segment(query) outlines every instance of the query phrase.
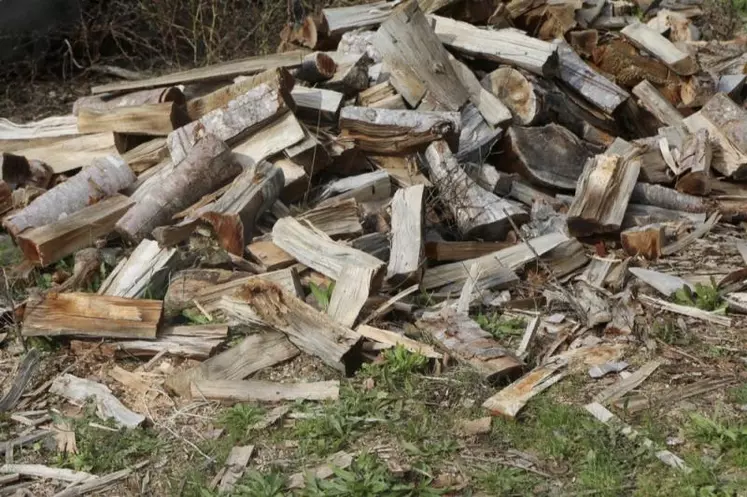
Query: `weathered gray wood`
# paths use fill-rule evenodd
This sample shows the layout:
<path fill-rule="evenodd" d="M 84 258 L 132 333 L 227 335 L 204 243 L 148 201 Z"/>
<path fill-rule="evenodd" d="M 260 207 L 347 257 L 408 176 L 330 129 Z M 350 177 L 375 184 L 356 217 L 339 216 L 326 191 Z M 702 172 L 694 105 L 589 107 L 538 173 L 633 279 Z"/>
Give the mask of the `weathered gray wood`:
<path fill-rule="evenodd" d="M 330 79 L 319 84 L 320 87 L 339 92 L 349 98 L 361 91 L 369 87 L 369 69 L 372 65 L 373 61 L 367 54 L 353 54 L 347 55 L 334 52 L 327 53 L 334 58 L 338 67 L 334 76 Z"/>
<path fill-rule="evenodd" d="M 443 203 L 452 213 L 460 230 L 465 237 L 478 237 L 489 241 L 504 239 L 508 232 L 512 228 L 511 221 L 518 226 L 530 220 L 528 214 L 520 208 L 483 189 L 464 172 L 444 141 L 438 141 L 430 145 L 426 151 L 425 155 L 431 179 L 438 189 Z"/>
<path fill-rule="evenodd" d="M 477 78 L 469 67 L 465 64 L 449 54 L 449 59 L 463 85 L 466 89 L 469 97 L 469 101 L 477 108 L 484 119 L 492 127 L 505 127 L 512 120 L 512 114 L 508 107 L 500 100 L 498 96 L 482 86 Z"/>
<path fill-rule="evenodd" d="M 742 110 L 724 94 L 717 94 L 699 111 L 685 118 L 684 123 L 692 134 L 701 129 L 706 130 L 713 147 L 711 167 L 720 173 L 735 180 L 747 179 L 747 144 L 743 134 L 740 138 L 740 133 L 744 133 L 747 126 L 746 111 Z"/>
<path fill-rule="evenodd" d="M 459 137 L 459 146 L 457 154 L 457 159 L 461 162 L 470 162 L 481 164 L 487 160 L 493 148 L 503 134 L 503 130 L 499 127 L 491 127 L 482 115 L 476 105 L 470 102 L 464 106 L 461 112 L 461 131 Z"/>
<path fill-rule="evenodd" d="M 513 123 L 524 126 L 528 126 L 535 122 L 540 116 L 542 103 L 535 92 L 532 83 L 518 70 L 504 65 L 484 77 L 481 84 L 509 108 L 513 117 Z"/>
<path fill-rule="evenodd" d="M 343 94 L 335 91 L 318 88 L 309 88 L 300 86 L 296 86 L 291 93 L 291 95 L 296 105 L 298 116 L 307 119 L 315 124 L 318 118 L 324 121 L 329 121 L 333 122 L 337 120 L 344 96 Z"/>
<path fill-rule="evenodd" d="M 97 293 L 103 295 L 136 298 L 142 297 L 147 291 L 156 292 L 167 281 L 171 267 L 175 262 L 176 249 L 167 249 L 159 247 L 157 242 L 149 240 L 143 240 L 127 258 L 122 259 L 102 283 Z"/>
<path fill-rule="evenodd" d="M 157 339 L 152 341 L 136 340 L 122 341 L 101 345 L 103 352 L 111 348 L 114 355 L 125 357 L 147 357 L 162 354 L 170 356 L 190 358 L 205 361 L 228 337 L 228 326 L 221 324 L 210 324 L 206 325 L 191 325 L 167 327 L 159 331 Z"/>
<path fill-rule="evenodd" d="M 436 359 L 441 359 L 444 355 L 431 346 L 412 339 L 402 334 L 366 325 L 361 325 L 356 328 L 356 331 L 369 340 L 394 347 L 394 346 L 401 345 L 411 352 L 422 355 L 429 358 Z"/>
<path fill-rule="evenodd" d="M 333 293 L 326 313 L 334 320 L 344 326 L 352 328 L 356 321 L 361 310 L 371 294 L 373 279 L 377 271 L 371 267 L 364 267 L 349 265 L 343 268 L 340 278 L 336 281 Z"/>
<path fill-rule="evenodd" d="M 637 46 L 653 55 L 660 60 L 676 73 L 680 75 L 691 75 L 698 71 L 698 64 L 693 56 L 680 50 L 673 44 L 656 31 L 646 25 L 639 22 L 635 22 L 622 29 L 621 33 Z"/>
<path fill-rule="evenodd" d="M 710 172 L 712 157 L 712 148 L 707 129 L 699 129 L 687 138 L 682 148 L 678 161 L 681 170 L 681 174 L 676 183 L 676 189 L 681 192 L 694 195 L 707 196 L 711 191 L 711 176 Z"/>
<path fill-rule="evenodd" d="M 110 389 L 104 385 L 68 374 L 64 374 L 55 379 L 49 389 L 50 393 L 58 395 L 78 404 L 82 404 L 93 399 L 96 405 L 97 415 L 103 419 L 113 418 L 117 424 L 130 428 L 135 428 L 144 422 L 145 417 L 128 409 L 112 394 Z"/>
<path fill-rule="evenodd" d="M 685 280 L 676 276 L 642 268 L 629 268 L 629 272 L 637 278 L 655 289 L 664 295 L 669 298 L 675 293 L 685 287 L 694 290 L 693 286 Z"/>
<path fill-rule="evenodd" d="M 659 185 L 653 185 L 645 183 L 637 183 L 633 190 L 631 197 L 631 202 L 638 204 L 655 206 L 665 209 L 696 213 L 701 213 L 709 210 L 709 206 L 703 199 L 699 197 L 678 192 L 675 190 Z"/>
<path fill-rule="evenodd" d="M 235 159 L 245 168 L 251 167 L 255 164 L 276 154 L 299 144 L 306 139 L 306 132 L 293 113 L 288 112 L 234 145 L 232 148 Z"/>
<path fill-rule="evenodd" d="M 206 114 L 199 119 L 170 133 L 167 138 L 167 143 L 173 163 L 177 164 L 186 158 L 190 150 L 201 137 L 207 134 L 211 134 L 231 145 L 266 125 L 286 112 L 289 108 L 282 95 L 277 89 L 263 83 L 230 101 L 226 106 L 218 108 Z"/>
<path fill-rule="evenodd" d="M 455 146 L 461 129 L 461 118 L 457 112 L 427 112 L 411 110 L 392 110 L 350 106 L 342 109 L 339 124 L 343 139 L 351 140 L 363 150 L 376 153 L 401 153 L 443 138 Z"/>
<path fill-rule="evenodd" d="M 640 171 L 640 162 L 631 155 L 622 156 L 614 155 L 599 155 L 588 161 L 578 183 L 576 194 L 568 212 L 568 228 L 571 234 L 578 237 L 619 230 L 621 226 L 631 195 Z"/>
<path fill-rule="evenodd" d="M 593 155 L 575 135 L 565 128 L 554 123 L 543 126 L 531 127 L 512 126 L 507 131 L 504 143 L 504 164 L 509 165 L 535 184 L 542 186 L 567 190 L 574 190 L 582 173 L 585 162 Z"/>
<path fill-rule="evenodd" d="M 252 334 L 243 339 L 240 343 L 225 351 L 204 361 L 196 367 L 169 376 L 164 384 L 166 388 L 184 397 L 190 397 L 190 386 L 192 382 L 204 380 L 241 380 L 260 370 L 291 359 L 299 354 L 299 350 L 280 332 L 272 331 L 265 331 Z"/>
<path fill-rule="evenodd" d="M 556 48 L 551 44 L 526 35 L 522 32 L 514 29 L 503 29 L 493 31 L 479 28 L 466 23 L 443 17 L 435 16 L 429 16 L 435 31 L 442 43 L 456 50 L 477 58 L 481 58 L 520 67 L 541 76 L 551 77 L 557 74 L 559 61 Z"/>
<path fill-rule="evenodd" d="M 349 199 L 353 199 L 359 202 L 367 202 L 387 199 L 391 197 L 391 180 L 387 170 L 378 170 L 373 172 L 348 177 L 328 183 L 321 192 L 318 199 L 322 202 L 318 206 L 323 207 L 327 205 Z"/>
<path fill-rule="evenodd" d="M 218 492 L 225 493 L 232 491 L 234 486 L 241 478 L 254 452 L 254 445 L 246 446 L 233 446 L 224 464 L 224 469 L 218 485 Z"/>
<path fill-rule="evenodd" d="M 361 336 L 348 328 L 341 325 L 304 302 L 271 283 L 259 281 L 245 284 L 228 302 L 225 298 L 222 307 L 231 317 L 251 326 L 269 326 L 286 334 L 291 342 L 306 353 L 319 357 L 324 363 L 349 375 L 353 373 L 360 364 Z"/>
<path fill-rule="evenodd" d="M 384 265 L 382 261 L 365 253 L 335 242 L 321 236 L 308 228 L 304 227 L 300 222 L 292 218 L 284 218 L 277 221 L 273 227 L 272 236 L 273 241 L 276 245 L 290 254 L 300 262 L 334 280 L 340 279 L 345 266 L 354 265 L 373 268 L 377 273 Z"/>
<path fill-rule="evenodd" d="M 361 28 L 375 27 L 385 21 L 389 16 L 397 4 L 396 2 L 381 1 L 372 3 L 347 7 L 327 8 L 323 9 L 322 13 L 330 36 L 339 36 L 346 32 Z"/>
<path fill-rule="evenodd" d="M 38 349 L 32 348 L 26 353 L 21 361 L 15 374 L 4 394 L 0 399 L 0 412 L 4 413 L 10 411 L 16 406 L 29 382 L 36 371 L 39 362 L 40 354 Z"/>
<path fill-rule="evenodd" d="M 287 147 L 284 151 L 285 156 L 290 159 L 295 163 L 302 166 L 308 175 L 313 176 L 319 173 L 331 165 L 333 160 L 327 145 L 320 140 L 317 133 L 313 133 L 308 127 L 302 126 L 304 133 L 304 138 L 293 146 Z"/>
<path fill-rule="evenodd" d="M 316 230 L 320 231 L 333 238 L 338 238 L 342 237 L 346 238 L 360 234 L 363 230 L 358 213 L 358 202 L 353 198 L 348 198 L 329 202 L 311 209 L 296 217 L 300 221 L 304 224 L 311 225 Z"/>
<path fill-rule="evenodd" d="M 470 96 L 449 59 L 449 55 L 415 1 L 409 1 L 397 7 L 380 27 L 374 40 L 374 46 L 382 54 L 384 62 L 390 74 L 390 82 L 412 107 L 416 107 L 424 97 L 437 103 L 441 110 L 458 111 Z"/>
<path fill-rule="evenodd" d="M 423 185 L 418 185 L 396 191 L 392 203 L 391 250 L 386 277 L 396 285 L 404 282 L 419 281 L 423 270 L 424 244 L 424 195 L 425 189 Z"/>
<path fill-rule="evenodd" d="M 679 126 L 683 125 L 683 116 L 648 80 L 644 80 L 634 87 L 632 91 L 634 95 L 638 98 L 640 104 L 658 120 L 663 126 Z"/>

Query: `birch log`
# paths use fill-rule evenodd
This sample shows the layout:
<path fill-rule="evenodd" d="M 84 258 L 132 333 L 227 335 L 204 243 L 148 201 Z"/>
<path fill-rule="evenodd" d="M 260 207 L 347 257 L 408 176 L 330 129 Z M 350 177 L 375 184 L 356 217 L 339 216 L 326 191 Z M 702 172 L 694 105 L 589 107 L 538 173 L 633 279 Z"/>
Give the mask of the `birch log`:
<path fill-rule="evenodd" d="M 510 219 L 518 226 L 530 220 L 528 214 L 520 208 L 479 187 L 462 169 L 444 141 L 437 141 L 428 147 L 425 156 L 432 181 L 438 189 L 443 203 L 453 214 L 460 230 L 465 237 L 475 237 L 490 241 L 504 239 L 511 227 Z"/>

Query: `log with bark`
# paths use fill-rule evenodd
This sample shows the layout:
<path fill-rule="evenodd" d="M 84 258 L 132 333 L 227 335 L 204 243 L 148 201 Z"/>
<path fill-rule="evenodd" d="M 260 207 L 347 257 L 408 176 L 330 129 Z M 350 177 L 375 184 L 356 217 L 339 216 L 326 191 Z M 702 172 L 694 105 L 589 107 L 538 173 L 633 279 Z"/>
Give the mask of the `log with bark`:
<path fill-rule="evenodd" d="M 3 225 L 8 232 L 15 236 L 27 229 L 41 226 L 54 222 L 63 216 L 72 214 L 106 197 L 114 194 L 130 186 L 137 179 L 127 164 L 118 157 L 108 156 L 100 158 L 71 178 L 48 191 L 36 199 L 24 209 L 8 217 L 3 221 Z"/>
<path fill-rule="evenodd" d="M 444 141 L 437 141 L 429 146 L 425 154 L 431 179 L 439 191 L 441 201 L 452 213 L 462 234 L 466 237 L 476 237 L 491 241 L 504 239 L 513 224 L 520 225 L 530 220 L 528 214 L 521 208 L 481 188 L 464 172 Z"/>
<path fill-rule="evenodd" d="M 342 109 L 339 124 L 342 138 L 353 142 L 364 151 L 386 154 L 407 152 L 436 140 L 444 139 L 456 148 L 461 126 L 461 119 L 458 113 L 450 112 L 427 112 L 411 110 L 401 110 L 379 109 L 349 106 Z"/>
<path fill-rule="evenodd" d="M 161 320 L 162 302 L 157 300 L 131 299 L 120 297 L 102 296 L 84 293 L 50 293 L 39 302 L 27 304 L 22 330 L 22 336 L 59 336 L 64 335 L 119 338 L 154 339 Z"/>
<path fill-rule="evenodd" d="M 323 52 L 315 52 L 305 56 L 300 66 L 293 73 L 294 77 L 308 83 L 313 84 L 328 80 L 333 77 L 337 70 L 337 64 L 333 58 Z"/>
<path fill-rule="evenodd" d="M 154 185 L 139 196 L 137 204 L 117 223 L 116 229 L 124 237 L 133 242 L 139 242 L 159 226 L 167 225 L 171 220 L 173 215 L 185 209 L 196 202 L 203 196 L 214 191 L 230 181 L 241 172 L 241 167 L 235 160 L 225 143 L 212 135 L 206 135 L 190 149 L 186 158 L 172 169 L 170 174 L 154 180 Z"/>
<path fill-rule="evenodd" d="M 413 281 L 419 281 L 423 270 L 424 236 L 424 195 L 425 189 L 423 185 L 419 185 L 396 191 L 392 203 L 392 209 L 391 250 L 386 277 L 395 284 Z"/>
<path fill-rule="evenodd" d="M 34 228 L 28 229 L 17 235 L 16 240 L 24 255 L 30 262 L 42 266 L 47 266 L 64 258 L 83 248 L 93 245 L 96 241 L 112 232 L 116 224 L 135 203 L 127 197 L 117 194 L 82 209 L 51 223 Z"/>

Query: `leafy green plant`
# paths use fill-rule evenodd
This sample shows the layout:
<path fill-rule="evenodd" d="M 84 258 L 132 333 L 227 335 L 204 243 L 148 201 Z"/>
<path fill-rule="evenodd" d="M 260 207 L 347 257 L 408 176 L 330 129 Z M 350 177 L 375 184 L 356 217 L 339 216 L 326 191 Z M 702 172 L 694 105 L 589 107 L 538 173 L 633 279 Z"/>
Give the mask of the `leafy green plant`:
<path fill-rule="evenodd" d="M 383 352 L 380 362 L 364 365 L 360 374 L 364 377 L 368 377 L 373 379 L 378 383 L 394 388 L 402 386 L 407 388 L 411 386 L 411 379 L 413 374 L 424 371 L 428 366 L 428 359 L 423 355 L 411 352 L 402 346 L 398 345 Z"/>
<path fill-rule="evenodd" d="M 726 305 L 718 288 L 717 284 L 713 278 L 711 278 L 711 285 L 706 285 L 696 282 L 694 291 L 687 285 L 676 291 L 673 298 L 676 303 L 689 306 L 696 307 L 702 310 L 714 312 L 725 312 Z"/>
<path fill-rule="evenodd" d="M 333 281 L 325 288 L 320 287 L 313 282 L 310 282 L 310 289 L 313 296 L 316 301 L 325 312 L 328 308 L 335 285 L 335 282 Z"/>
<path fill-rule="evenodd" d="M 716 420 L 711 419 L 697 413 L 691 414 L 692 430 L 695 436 L 702 440 L 716 445 L 722 448 L 726 448 L 739 447 L 747 450 L 747 425 L 728 425 Z"/>
<path fill-rule="evenodd" d="M 277 472 L 263 473 L 256 470 L 248 470 L 236 488 L 231 494 L 232 497 L 284 497 L 287 495 L 284 491 L 286 479 L 282 474 Z"/>
<path fill-rule="evenodd" d="M 198 310 L 193 308 L 189 308 L 182 311 L 182 316 L 188 320 L 191 324 L 202 325 L 210 324 L 213 321 L 206 316 Z"/>
<path fill-rule="evenodd" d="M 234 439 L 238 439 L 245 435 L 249 427 L 259 421 L 265 413 L 262 408 L 249 404 L 237 404 L 222 412 L 218 420 L 218 424 L 227 430 L 228 435 Z"/>
<path fill-rule="evenodd" d="M 526 328 L 526 322 L 523 318 L 517 317 L 505 317 L 498 313 L 485 314 L 479 313 L 475 319 L 482 329 L 488 332 L 495 338 L 502 341 L 521 336 Z"/>

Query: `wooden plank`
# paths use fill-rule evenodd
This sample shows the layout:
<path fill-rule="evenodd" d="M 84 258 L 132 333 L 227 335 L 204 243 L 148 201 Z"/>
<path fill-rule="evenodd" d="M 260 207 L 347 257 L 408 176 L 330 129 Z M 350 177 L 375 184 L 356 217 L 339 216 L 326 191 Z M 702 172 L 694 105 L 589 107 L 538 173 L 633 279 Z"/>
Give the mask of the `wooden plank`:
<path fill-rule="evenodd" d="M 59 481 L 82 483 L 97 477 L 95 475 L 81 471 L 76 471 L 69 469 L 48 467 L 41 464 L 5 464 L 0 467 L 0 474 L 15 474 Z"/>
<path fill-rule="evenodd" d="M 402 334 L 366 325 L 360 325 L 355 330 L 364 337 L 381 344 L 389 345 L 393 347 L 398 345 L 402 346 L 413 353 L 419 354 L 432 359 L 440 359 L 444 356 L 431 346 L 409 338 Z"/>
<path fill-rule="evenodd" d="M 443 17 L 433 15 L 428 17 L 433 24 L 434 30 L 443 44 L 458 51 L 474 57 L 511 65 L 525 69 L 537 75 L 549 77 L 555 76 L 558 71 L 559 60 L 556 48 L 551 44 L 531 37 L 518 30 L 513 29 L 489 30 L 476 27 L 466 23 Z"/>
<path fill-rule="evenodd" d="M 425 188 L 422 184 L 399 190 L 395 193 L 391 206 L 392 211 L 391 216 L 391 249 L 386 278 L 396 284 L 419 281 L 423 270 L 424 234 L 424 198 Z"/>
<path fill-rule="evenodd" d="M 172 87 L 160 88 L 129 93 L 117 96 L 107 95 L 92 95 L 81 97 L 74 102 L 72 112 L 74 116 L 78 116 L 81 110 L 107 111 L 119 107 L 127 107 L 172 102 L 183 107 L 186 103 L 186 99 L 182 91 L 179 87 L 173 86 Z"/>
<path fill-rule="evenodd" d="M 19 124 L 5 118 L 0 118 L 0 149 L 5 150 L 2 141 L 24 141 L 41 139 L 46 138 L 55 138 L 78 135 L 79 133 L 74 115 L 65 115 L 61 116 L 52 116 L 36 121 Z"/>
<path fill-rule="evenodd" d="M 93 245 L 97 239 L 105 236 L 112 232 L 116 224 L 133 206 L 134 202 L 128 197 L 117 194 L 89 206 L 51 223 L 39 227 L 28 229 L 19 234 L 16 239 L 19 246 L 28 260 L 33 263 L 42 266 L 48 266 L 79 250 Z"/>
<path fill-rule="evenodd" d="M 390 74 L 390 82 L 404 98 L 412 108 L 416 107 L 424 98 L 437 103 L 440 110 L 458 111 L 469 98 L 469 94 L 449 59 L 449 55 L 415 1 L 409 1 L 397 7 L 380 27 L 374 40 L 374 46 L 381 54 Z"/>
<path fill-rule="evenodd" d="M 296 50 L 288 52 L 263 56 L 259 56 L 173 73 L 167 75 L 136 81 L 127 81 L 95 86 L 91 90 L 92 94 L 113 93 L 125 92 L 156 87 L 179 85 L 185 83 L 196 83 L 227 79 L 242 75 L 254 74 L 271 69 L 282 67 L 290 68 L 299 66 L 307 50 Z"/>
<path fill-rule="evenodd" d="M 371 288 L 376 271 L 374 268 L 349 265 L 343 268 L 340 278 L 336 280 L 334 290 L 327 309 L 327 314 L 333 319 L 344 326 L 352 328 L 356 321 L 361 310 L 371 294 Z"/>
<path fill-rule="evenodd" d="M 280 332 L 272 331 L 268 332 L 259 332 L 249 335 L 236 345 L 219 354 L 208 359 L 193 368 L 179 372 L 168 377 L 164 383 L 165 387 L 183 397 L 191 397 L 191 383 L 197 381 L 236 381 L 241 380 L 260 370 L 291 359 L 299 354 L 299 350 Z"/>
<path fill-rule="evenodd" d="M 342 139 L 353 141 L 362 150 L 375 153 L 402 153 L 414 148 L 419 147 L 436 140 L 445 139 L 455 146 L 461 127 L 461 118 L 457 112 L 430 112 L 407 110 L 378 109 L 363 107 L 348 106 L 342 109 L 339 123 Z"/>
<path fill-rule="evenodd" d="M 339 380 L 322 381 L 318 382 L 283 383 L 260 380 L 245 380 L 241 381 L 231 380 L 198 380 L 191 383 L 191 393 L 194 398 L 202 398 L 227 402 L 276 402 L 296 400 L 316 401 L 335 400 L 339 399 Z"/>
<path fill-rule="evenodd" d="M 601 404 L 610 403 L 620 399 L 629 392 L 639 386 L 661 366 L 662 362 L 658 360 L 654 360 L 647 363 L 642 366 L 636 371 L 629 376 L 613 384 L 600 392 L 594 397 L 594 401 Z"/>
<path fill-rule="evenodd" d="M 226 299 L 221 304 L 223 308 L 231 317 L 251 326 L 269 326 L 286 334 L 291 342 L 303 351 L 316 356 L 329 366 L 348 375 L 352 374 L 360 364 L 361 336 L 348 328 L 341 325 L 294 296 L 282 290 L 279 286 L 262 281 L 246 283 L 230 300 Z"/>
<path fill-rule="evenodd" d="M 634 87 L 632 91 L 634 95 L 638 98 L 640 104 L 656 118 L 662 126 L 679 126 L 683 125 L 683 116 L 674 106 L 671 102 L 664 97 L 648 80 L 644 80 Z"/>
<path fill-rule="evenodd" d="M 144 422 L 145 417 L 128 409 L 112 394 L 110 389 L 104 385 L 68 374 L 64 374 L 55 378 L 50 387 L 49 392 L 63 397 L 79 405 L 91 400 L 95 402 L 97 415 L 103 419 L 113 418 L 117 424 L 128 428 L 136 428 Z"/>
<path fill-rule="evenodd" d="M 692 75 L 698 71 L 698 64 L 693 56 L 680 50 L 673 44 L 656 31 L 646 25 L 639 22 L 635 22 L 622 29 L 621 33 L 637 46 L 642 49 L 648 52 L 660 60 L 676 73 L 680 75 Z"/>
<path fill-rule="evenodd" d="M 236 483 L 240 480 L 254 452 L 254 445 L 236 446 L 232 448 L 224 464 L 224 471 L 220 479 L 218 486 L 218 491 L 223 493 L 231 491 Z"/>
<path fill-rule="evenodd" d="M 173 102 L 124 107 L 118 107 L 108 110 L 99 110 L 81 109 L 78 115 L 78 127 L 81 133 L 99 133 L 103 132 L 134 133 L 158 136 L 166 136 L 177 128 L 187 123 L 188 119 L 182 108 Z"/>
<path fill-rule="evenodd" d="M 393 2 L 382 1 L 366 4 L 346 7 L 328 8 L 323 9 L 322 13 L 327 29 L 328 35 L 334 37 L 341 35 L 346 32 L 362 28 L 367 28 L 376 26 L 380 24 L 389 17 L 397 3 Z"/>
<path fill-rule="evenodd" d="M 28 303 L 24 319 L 22 331 L 23 336 L 64 336 L 69 335 L 118 338 L 139 338 L 154 339 L 161 319 L 162 301 L 103 296 L 84 293 L 68 293 L 54 294 L 50 293 L 38 303 Z"/>
<path fill-rule="evenodd" d="M 518 226 L 530 220 L 528 214 L 522 209 L 479 187 L 462 169 L 444 141 L 437 141 L 429 146 L 425 154 L 431 179 L 439 190 L 441 200 L 451 211 L 463 236 L 479 238 L 490 241 L 505 239 L 508 231 L 512 229 L 511 221 Z"/>

